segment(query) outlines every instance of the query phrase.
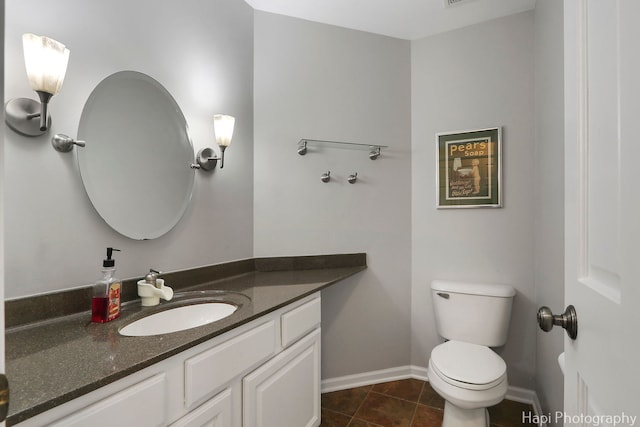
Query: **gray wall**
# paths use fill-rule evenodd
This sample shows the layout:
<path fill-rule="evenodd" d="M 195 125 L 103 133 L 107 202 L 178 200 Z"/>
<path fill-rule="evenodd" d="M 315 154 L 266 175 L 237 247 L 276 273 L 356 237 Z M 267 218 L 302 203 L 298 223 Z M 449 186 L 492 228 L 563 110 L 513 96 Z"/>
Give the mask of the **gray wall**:
<path fill-rule="evenodd" d="M 366 271 L 323 292 L 323 378 L 330 378 L 407 365 L 409 361 L 410 337 L 411 206 L 410 116 L 410 42 L 262 12 L 255 12 L 255 180 L 254 187 L 255 255 L 334 253 L 364 251 L 368 255 Z M 389 145 L 377 161 L 368 160 L 368 151 L 314 145 L 304 157 L 296 154 L 296 144 L 302 137 Z M 332 181 L 321 184 L 320 174 L 331 170 Z M 346 182 L 347 175 L 358 172 L 358 182 L 352 185 Z"/>
<path fill-rule="evenodd" d="M 46 136 L 27 139 L 6 128 L 4 180 L 6 297 L 15 297 L 87 285 L 98 278 L 106 245 L 123 249 L 117 256 L 118 275 L 122 278 L 142 276 L 151 266 L 167 271 L 249 257 L 253 255 L 253 9 L 244 2 L 235 0 L 160 2 L 150 0 L 95 2 L 80 0 L 7 0 L 6 5 L 6 48 L 5 55 L 6 99 L 17 97 L 37 97 L 29 87 L 24 68 L 21 36 L 25 31 L 49 36 L 66 44 L 72 52 L 63 90 L 51 100 L 52 128 Z M 214 145 L 212 114 L 223 113 L 237 116 L 233 145 L 227 150 L 226 167 L 210 175 L 197 172 L 192 204 L 179 224 L 165 236 L 151 241 L 134 241 L 116 234 L 95 212 L 84 191 L 77 166 L 75 153 L 63 154 L 52 150 L 49 139 L 55 133 L 76 134 L 83 105 L 96 84 L 112 73 L 128 69 L 147 73 L 164 85 L 180 106 L 189 124 L 195 150 Z M 122 208 L 143 209 L 143 205 Z"/>
<path fill-rule="evenodd" d="M 436 332 L 432 313 L 429 286 L 432 279 L 445 279 L 505 283 L 517 288 L 507 345 L 497 350 L 507 362 L 510 385 L 534 389 L 536 329 L 535 322 L 533 256 L 534 177 L 533 104 L 533 12 L 526 12 L 412 42 L 412 223 L 412 364 L 426 367 L 431 349 L 441 341 Z M 493 127 L 503 126 L 503 191 L 504 207 L 500 209 L 482 209 L 436 210 L 435 133 L 441 132 Z"/>
<path fill-rule="evenodd" d="M 555 312 L 562 312 L 564 308 L 564 195 L 563 187 L 564 177 L 564 133 L 563 22 L 563 4 L 554 0 L 537 0 L 535 14 L 535 165 L 536 186 L 534 216 L 535 273 L 536 307 L 547 305 Z M 562 329 L 555 328 L 547 334 L 538 329 L 536 351 L 536 389 L 544 413 L 563 410 L 563 377 L 557 362 L 558 355 L 563 351 L 564 333 Z"/>

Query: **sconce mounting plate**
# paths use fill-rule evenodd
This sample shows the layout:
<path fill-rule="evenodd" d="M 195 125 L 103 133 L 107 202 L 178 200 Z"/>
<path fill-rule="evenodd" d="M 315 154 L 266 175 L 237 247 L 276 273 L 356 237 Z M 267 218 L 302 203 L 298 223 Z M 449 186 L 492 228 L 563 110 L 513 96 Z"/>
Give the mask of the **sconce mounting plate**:
<path fill-rule="evenodd" d="M 24 136 L 40 136 L 47 131 L 40 131 L 40 121 L 38 118 L 41 110 L 41 106 L 40 102 L 27 98 L 15 98 L 8 101 L 5 106 L 5 121 L 12 130 Z M 51 124 L 51 116 L 47 113 L 47 129 L 49 129 Z"/>
<path fill-rule="evenodd" d="M 196 163 L 199 167 L 197 168 L 206 171 L 212 171 L 217 165 L 218 159 L 214 152 L 212 148 L 207 147 L 199 150 L 196 156 Z"/>

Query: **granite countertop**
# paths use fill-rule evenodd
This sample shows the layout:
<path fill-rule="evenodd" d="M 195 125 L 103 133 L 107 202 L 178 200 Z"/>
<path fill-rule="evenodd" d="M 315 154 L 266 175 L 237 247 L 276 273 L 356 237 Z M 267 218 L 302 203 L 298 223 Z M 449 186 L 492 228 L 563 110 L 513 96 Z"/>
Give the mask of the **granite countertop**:
<path fill-rule="evenodd" d="M 84 307 L 90 308 L 90 289 L 84 289 L 71 296 L 66 292 L 34 298 L 6 302 L 6 373 L 11 385 L 11 398 L 7 423 L 10 426 L 106 385 L 309 295 L 365 269 L 366 265 L 366 254 L 347 254 L 299 257 L 260 258 L 211 266 L 163 275 L 166 285 L 174 288 L 176 300 L 205 294 L 217 299 L 222 294 L 225 299 L 236 303 L 239 307 L 231 316 L 213 323 L 183 331 L 147 337 L 126 337 L 118 333 L 119 328 L 142 315 L 155 311 L 170 303 L 163 301 L 157 307 L 142 307 L 136 293 L 135 278 L 123 282 L 123 300 L 120 318 L 105 324 L 90 323 L 90 310 L 73 313 L 66 301 L 86 298 Z M 58 303 L 65 316 L 31 319 L 21 318 L 25 312 L 40 313 L 37 308 L 40 304 L 49 307 Z"/>

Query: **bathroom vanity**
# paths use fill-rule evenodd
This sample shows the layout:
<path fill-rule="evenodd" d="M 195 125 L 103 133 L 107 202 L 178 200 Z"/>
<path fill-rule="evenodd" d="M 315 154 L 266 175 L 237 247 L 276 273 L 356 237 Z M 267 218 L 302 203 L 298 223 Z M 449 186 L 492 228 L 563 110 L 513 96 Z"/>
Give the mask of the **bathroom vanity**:
<path fill-rule="evenodd" d="M 216 294 L 213 298 L 226 299 L 239 307 L 231 316 L 210 324 L 169 334 L 137 337 L 121 336 L 118 329 L 149 312 L 157 311 L 158 307 L 141 307 L 135 296 L 123 305 L 121 318 L 106 324 L 91 324 L 89 311 L 7 328 L 7 372 L 12 388 L 8 425 L 33 426 L 102 426 L 125 425 L 148 426 L 274 426 L 318 426 L 320 421 L 320 323 L 321 303 L 320 290 L 366 268 L 365 254 L 254 259 L 165 275 L 165 281 L 175 287 L 177 298 Z M 9 307 L 9 316 L 12 310 L 23 310 L 19 307 Z M 7 302 L 22 305 L 30 302 Z"/>

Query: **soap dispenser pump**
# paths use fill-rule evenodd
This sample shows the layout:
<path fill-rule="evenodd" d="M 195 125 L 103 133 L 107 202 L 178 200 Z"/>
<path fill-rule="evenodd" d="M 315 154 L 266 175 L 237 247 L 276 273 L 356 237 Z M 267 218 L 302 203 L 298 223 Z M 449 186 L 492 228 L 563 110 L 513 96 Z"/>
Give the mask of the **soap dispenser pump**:
<path fill-rule="evenodd" d="M 121 280 L 114 278 L 115 270 L 115 261 L 112 257 L 113 251 L 118 251 L 120 250 L 108 246 L 107 251 L 107 257 L 103 261 L 102 278 L 95 283 L 92 301 L 92 322 L 103 323 L 116 319 L 120 316 L 121 300 Z"/>

